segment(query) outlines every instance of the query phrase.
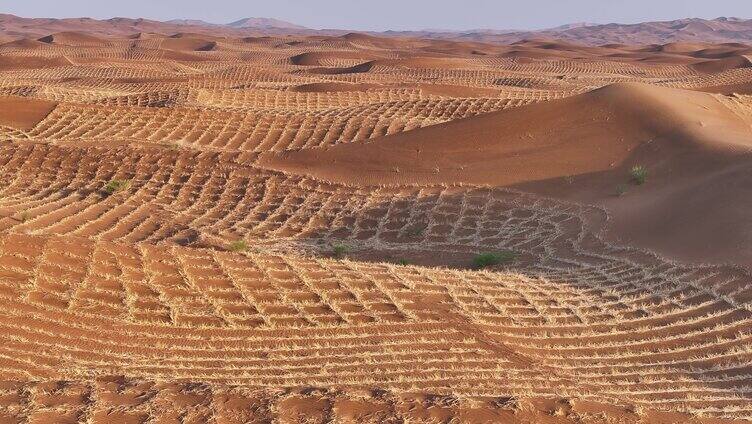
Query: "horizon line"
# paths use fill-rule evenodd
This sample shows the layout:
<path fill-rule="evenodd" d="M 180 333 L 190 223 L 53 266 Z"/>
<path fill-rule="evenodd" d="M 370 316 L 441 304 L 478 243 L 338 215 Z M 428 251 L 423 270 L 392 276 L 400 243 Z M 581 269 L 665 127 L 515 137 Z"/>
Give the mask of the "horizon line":
<path fill-rule="evenodd" d="M 195 26 L 201 26 L 197 25 L 175 23 L 174 21 L 190 21 L 203 22 L 204 24 L 240 30 L 244 28 L 235 28 L 229 27 L 230 24 L 247 19 L 270 19 L 302 27 L 298 30 L 323 31 L 356 31 L 370 33 L 383 33 L 394 32 L 399 33 L 422 32 L 445 33 L 470 33 L 482 31 L 515 32 L 542 32 L 552 30 L 571 25 L 583 24 L 588 27 L 614 25 L 638 25 L 651 22 L 670 22 L 686 20 L 699 20 L 708 21 L 731 20 L 747 21 L 752 19 L 735 16 L 719 16 L 714 18 L 686 17 L 673 19 L 630 22 L 601 22 L 575 21 L 549 27 L 534 29 L 484 27 L 460 29 L 437 28 L 405 29 L 385 29 L 379 30 L 352 28 L 318 28 L 310 27 L 284 19 L 266 16 L 248 16 L 224 23 L 211 22 L 198 18 L 173 18 L 165 20 L 143 17 L 121 16 L 114 16 L 107 18 L 99 18 L 88 16 L 61 17 L 39 16 L 32 17 L 16 15 L 11 13 L 0 13 L 0 16 L 4 15 L 24 19 L 39 19 L 62 20 L 88 19 L 96 21 L 108 21 L 116 19 L 142 20 L 176 25 Z"/>

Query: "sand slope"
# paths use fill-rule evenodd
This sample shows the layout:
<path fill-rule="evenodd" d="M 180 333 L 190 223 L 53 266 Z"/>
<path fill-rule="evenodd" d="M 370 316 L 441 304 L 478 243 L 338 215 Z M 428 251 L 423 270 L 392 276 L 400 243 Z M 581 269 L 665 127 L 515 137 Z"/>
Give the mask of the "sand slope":
<path fill-rule="evenodd" d="M 26 131 L 31 129 L 39 122 L 43 119 L 56 107 L 57 103 L 49 101 L 11 97 L 6 97 L 0 96 L 0 125 Z"/>
<path fill-rule="evenodd" d="M 273 169 L 307 173 L 332 181 L 363 184 L 415 183 L 420 184 L 458 183 L 506 185 L 622 168 L 630 165 L 627 160 L 638 147 L 660 139 L 668 149 L 713 149 L 747 145 L 745 137 L 749 135 L 749 126 L 710 95 L 637 84 L 616 84 L 578 96 L 465 119 L 386 137 L 367 143 L 343 144 L 321 149 L 308 149 L 276 155 L 265 154 L 261 162 Z M 725 137 L 712 133 L 721 128 Z"/>

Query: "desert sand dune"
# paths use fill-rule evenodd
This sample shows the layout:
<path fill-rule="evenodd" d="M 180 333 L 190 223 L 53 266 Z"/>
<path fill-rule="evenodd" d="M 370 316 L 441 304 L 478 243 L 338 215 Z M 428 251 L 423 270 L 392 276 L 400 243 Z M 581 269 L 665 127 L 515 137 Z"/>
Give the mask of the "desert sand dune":
<path fill-rule="evenodd" d="M 733 56 L 729 56 L 723 57 L 717 60 L 700 62 L 692 65 L 692 68 L 698 71 L 706 73 L 712 73 L 721 72 L 733 69 L 747 68 L 752 67 L 752 63 L 745 55 L 737 55 Z"/>
<path fill-rule="evenodd" d="M 19 423 L 587 423 L 742 423 L 752 419 L 752 391 L 750 239 L 752 148 L 752 70 L 746 61 L 747 45 L 698 40 L 614 43 L 599 47 L 548 37 L 516 36 L 516 44 L 483 43 L 471 35 L 442 39 L 331 32 L 302 35 L 300 27 L 263 31 L 183 21 L 168 23 L 134 19 L 23 20 L 0 15 L 0 33 L 15 41 L 0 45 L 0 422 Z M 690 26 L 688 31 L 732 30 L 742 23 L 718 21 L 708 27 Z M 573 28 L 590 40 L 607 38 L 602 29 Z M 482 268 L 483 252 L 499 262 Z M 630 32 L 628 40 L 653 37 Z M 269 20 L 242 20 L 238 26 Z"/>
<path fill-rule="evenodd" d="M 752 142 L 749 124 L 710 95 L 680 90 L 633 84 L 615 84 L 577 96 L 484 115 L 394 135 L 365 144 L 345 144 L 324 149 L 308 149 L 295 152 L 286 152 L 262 162 L 283 170 L 301 170 L 333 181 L 372 184 L 407 183 L 430 184 L 458 182 L 504 186 L 552 178 L 612 170 L 623 171 L 635 163 L 627 160 L 644 144 L 655 143 L 668 150 L 667 155 L 683 149 L 697 150 L 702 153 L 725 149 L 732 151 L 737 147 L 752 148 Z M 655 157 L 656 162 L 665 158 Z"/>
<path fill-rule="evenodd" d="M 45 46 L 44 43 L 38 40 L 34 40 L 26 38 L 5 42 L 0 45 L 4 50 L 21 49 L 27 50 L 31 50 Z"/>
<path fill-rule="evenodd" d="M 108 41 L 102 37 L 95 36 L 83 31 L 68 31 L 51 34 L 36 40 L 44 43 L 53 44 L 73 46 L 93 46 L 104 47 L 109 45 Z"/>
<path fill-rule="evenodd" d="M 160 44 L 160 48 L 169 50 L 186 51 L 211 51 L 216 49 L 218 45 L 218 39 L 215 37 L 208 37 L 197 34 L 191 34 L 179 33 L 161 40 Z"/>
<path fill-rule="evenodd" d="M 749 119 L 737 114 L 711 95 L 635 84 L 617 84 L 568 98 L 480 116 L 398 134 L 364 144 L 343 144 L 326 148 L 263 154 L 260 163 L 274 169 L 317 176 L 326 180 L 359 185 L 402 184 L 440 184 L 461 183 L 519 187 L 559 198 L 592 202 L 608 206 L 614 223 L 613 236 L 628 242 L 685 260 L 752 264 L 752 252 L 743 246 L 752 245 L 742 217 L 749 208 L 746 172 L 752 164 L 752 133 Z M 628 182 L 630 169 L 636 166 L 646 166 L 654 183 L 621 199 L 613 200 L 620 184 Z M 723 249 L 708 253 L 707 245 L 724 245 Z"/>

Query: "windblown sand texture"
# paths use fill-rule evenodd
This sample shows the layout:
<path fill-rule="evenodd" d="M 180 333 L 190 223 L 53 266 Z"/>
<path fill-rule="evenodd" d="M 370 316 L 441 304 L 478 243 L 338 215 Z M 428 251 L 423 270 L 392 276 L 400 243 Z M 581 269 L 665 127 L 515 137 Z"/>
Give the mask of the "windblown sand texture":
<path fill-rule="evenodd" d="M 69 31 L 0 44 L 0 423 L 731 423 L 752 419 L 752 153 L 752 48 L 739 44 L 683 44 L 586 47 L 570 43 L 540 40 L 506 45 L 348 35 L 337 37 L 232 37 L 191 33 L 106 36 Z M 474 254 L 504 250 L 518 253 L 515 262 L 478 271 L 469 267 Z M 644 166 L 649 174 L 643 186 L 629 182 L 633 166 Z M 350 246 L 342 259 L 332 255 L 336 244 Z"/>

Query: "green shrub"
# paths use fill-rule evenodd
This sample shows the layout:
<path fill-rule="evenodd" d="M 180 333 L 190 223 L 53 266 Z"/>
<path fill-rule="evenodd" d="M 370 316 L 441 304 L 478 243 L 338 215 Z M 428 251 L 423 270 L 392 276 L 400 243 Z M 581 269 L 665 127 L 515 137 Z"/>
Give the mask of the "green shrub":
<path fill-rule="evenodd" d="M 345 256 L 350 250 L 350 247 L 344 244 L 336 244 L 332 246 L 332 253 L 335 258 L 341 258 Z"/>
<path fill-rule="evenodd" d="M 616 194 L 617 196 L 621 196 L 625 195 L 628 191 L 628 187 L 627 184 L 619 184 L 616 188 Z"/>
<path fill-rule="evenodd" d="M 641 185 L 645 183 L 647 178 L 648 173 L 646 168 L 642 166 L 636 166 L 631 169 L 630 174 L 633 183 L 637 185 Z"/>
<path fill-rule="evenodd" d="M 490 266 L 509 263 L 515 260 L 517 256 L 516 252 L 506 251 L 490 253 L 483 253 L 478 255 L 473 258 L 473 264 L 474 268 L 478 269 L 482 269 Z"/>
<path fill-rule="evenodd" d="M 402 258 L 397 261 L 398 264 L 404 266 L 409 265 L 409 261 L 406 259 Z"/>
<path fill-rule="evenodd" d="M 229 249 L 234 252 L 240 252 L 244 251 L 248 249 L 247 243 L 243 240 L 239 240 L 230 244 Z"/>
<path fill-rule="evenodd" d="M 107 194 L 111 194 L 127 189 L 130 184 L 130 180 L 111 180 L 104 186 L 104 190 Z"/>
<path fill-rule="evenodd" d="M 427 225 L 423 224 L 420 224 L 408 230 L 407 233 L 410 236 L 415 237 L 422 236 L 427 228 Z"/>

